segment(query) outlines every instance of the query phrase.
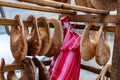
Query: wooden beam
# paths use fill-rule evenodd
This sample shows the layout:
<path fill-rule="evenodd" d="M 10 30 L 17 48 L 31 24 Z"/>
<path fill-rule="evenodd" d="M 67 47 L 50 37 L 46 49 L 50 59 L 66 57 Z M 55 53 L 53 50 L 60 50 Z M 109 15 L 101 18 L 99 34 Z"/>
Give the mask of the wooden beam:
<path fill-rule="evenodd" d="M 13 26 L 18 26 L 18 24 L 17 20 L 13 19 L 10 19 L 0 18 L 0 25 L 4 25 Z M 105 28 L 104 26 L 104 31 L 110 32 L 114 32 L 115 26 L 106 26 Z M 73 24 L 76 29 L 84 29 L 85 25 L 77 24 Z M 24 25 L 27 26 L 33 26 L 32 22 L 30 21 L 23 21 Z M 90 29 L 93 30 L 98 30 L 99 28 L 99 26 L 94 26 Z M 51 23 L 50 26 L 51 27 L 53 28 L 53 25 Z M 39 21 L 38 24 L 40 24 Z"/>
<path fill-rule="evenodd" d="M 99 73 L 103 70 L 99 69 L 89 66 L 81 64 L 81 68 L 94 73 L 99 74 L 101 74 Z M 110 77 L 111 73 L 109 72 L 107 72 L 106 75 L 108 77 Z"/>
<path fill-rule="evenodd" d="M 0 71 L 1 72 L 6 72 L 15 70 L 19 70 L 24 68 L 23 65 L 19 64 L 16 64 L 12 65 L 14 64 L 10 65 L 11 64 L 7 65 L 4 66 L 2 71 Z M 50 65 L 51 61 L 42 61 L 46 66 Z"/>
<path fill-rule="evenodd" d="M 109 32 L 114 32 L 115 30 L 115 26 L 105 26 L 103 29 L 104 31 Z M 75 26 L 73 27 L 76 29 L 84 29 L 85 27 L 85 25 L 75 24 L 71 24 Z M 89 29 L 91 30 L 95 30 L 98 31 L 100 27 L 101 26 L 93 26 Z"/>
<path fill-rule="evenodd" d="M 0 6 L 3 6 L 16 8 L 25 9 L 39 11 L 47 12 L 58 13 L 69 14 L 73 15 L 71 14 L 76 14 L 76 12 L 75 11 L 65 10 L 61 9 L 47 8 L 43 6 L 35 6 L 31 5 L 23 4 L 12 2 L 2 1 L 0 0 Z"/>
<path fill-rule="evenodd" d="M 81 6 L 73 5 L 59 2 L 57 2 L 49 0 L 18 0 L 21 1 L 28 2 L 37 4 L 42 5 L 54 7 L 56 8 L 67 9 L 78 11 L 80 11 L 90 13 L 103 14 L 109 14 L 109 11 L 105 10 L 102 10 L 90 8 Z"/>
<path fill-rule="evenodd" d="M 19 70 L 24 68 L 23 65 L 19 64 L 16 64 L 12 65 L 6 65 L 4 66 L 2 71 L 0 71 L 1 72 L 6 72 L 15 70 Z M 97 68 L 85 65 L 81 64 L 81 68 L 89 71 L 94 73 L 99 74 L 102 70 Z M 50 65 L 51 61 L 43 61 L 43 62 L 46 66 Z M 107 77 L 110 77 L 110 74 L 112 73 L 108 72 L 106 74 Z"/>
<path fill-rule="evenodd" d="M 102 22 L 109 23 L 116 23 L 120 22 L 120 15 L 105 15 L 107 16 L 103 15 L 60 15 L 59 18 L 66 16 L 68 16 L 70 20 L 70 21 L 77 22 L 91 22 L 91 21 L 95 22 L 99 22 L 104 23 Z"/>
<path fill-rule="evenodd" d="M 118 23 L 117 24 L 117 25 L 115 29 L 115 36 L 114 47 L 113 51 L 112 64 L 112 69 L 111 73 L 112 71 L 111 76 L 111 80 L 120 80 L 120 22 Z M 118 5 L 117 12 L 118 15 L 120 15 L 120 5 Z M 120 0 L 118 0 L 118 4 L 120 4 Z"/>

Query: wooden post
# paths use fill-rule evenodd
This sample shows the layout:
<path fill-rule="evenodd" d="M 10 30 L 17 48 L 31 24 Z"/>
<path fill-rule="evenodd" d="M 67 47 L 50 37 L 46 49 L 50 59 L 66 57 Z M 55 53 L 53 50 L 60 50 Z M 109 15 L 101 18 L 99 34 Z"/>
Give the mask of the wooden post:
<path fill-rule="evenodd" d="M 5 12 L 2 6 L 0 6 L 0 10 L 2 18 L 6 18 Z M 8 26 L 5 26 L 6 33 L 9 35 L 10 35 L 10 30 Z"/>
<path fill-rule="evenodd" d="M 115 29 L 115 36 L 114 47 L 113 54 L 112 63 L 112 67 L 111 80 L 120 80 L 120 20 L 119 20 L 119 24 L 118 22 L 117 25 Z M 120 5 L 118 5 L 117 11 L 117 15 L 120 15 Z M 118 0 L 118 4 L 120 4 L 120 0 Z M 120 19 L 120 18 L 119 18 L 117 19 Z"/>

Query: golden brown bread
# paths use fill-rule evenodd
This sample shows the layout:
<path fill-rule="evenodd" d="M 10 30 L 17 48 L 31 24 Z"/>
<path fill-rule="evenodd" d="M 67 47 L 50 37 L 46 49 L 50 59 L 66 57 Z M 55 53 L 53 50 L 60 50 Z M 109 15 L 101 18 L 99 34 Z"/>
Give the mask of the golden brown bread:
<path fill-rule="evenodd" d="M 118 0 L 90 0 L 93 6 L 97 9 L 110 10 L 116 10 L 118 5 Z"/>
<path fill-rule="evenodd" d="M 51 44 L 50 33 L 50 29 L 47 19 L 45 17 L 41 17 L 39 18 L 38 19 L 38 23 L 39 29 L 41 36 L 42 42 L 42 46 L 40 51 L 38 55 L 41 56 L 47 54 L 50 48 Z"/>
<path fill-rule="evenodd" d="M 18 22 L 19 23 L 18 26 L 12 26 L 11 28 L 10 41 L 11 50 L 12 54 L 16 61 L 20 61 L 24 59 L 27 54 L 27 50 L 28 50 L 26 38 L 25 34 L 23 21 L 20 16 L 21 15 L 16 15 L 15 18 Z"/>
<path fill-rule="evenodd" d="M 4 72 L 1 72 L 2 71 L 5 64 L 5 62 L 3 58 L 1 60 L 0 58 L 0 80 L 5 80 Z"/>
<path fill-rule="evenodd" d="M 54 28 L 54 32 L 52 37 L 51 40 L 51 46 L 48 52 L 45 56 L 50 57 L 55 56 L 57 53 L 58 55 L 58 53 L 63 42 L 63 31 L 62 26 L 59 21 L 53 18 L 49 18 L 51 19 L 48 19 L 48 22 L 53 24 Z"/>
<path fill-rule="evenodd" d="M 103 24 L 100 28 L 99 32 L 99 36 L 96 48 L 96 52 L 95 59 L 96 57 L 96 62 L 101 66 L 105 65 L 108 61 L 110 57 L 110 49 L 109 45 L 107 41 L 106 32 L 104 32 L 104 37 L 102 36 L 103 34 L 103 29 L 104 25 Z"/>
<path fill-rule="evenodd" d="M 94 8 L 90 0 L 75 0 L 75 3 L 76 5 L 85 7 Z"/>
<path fill-rule="evenodd" d="M 90 60 L 91 59 L 95 56 L 96 50 L 97 37 L 98 39 L 97 35 L 98 36 L 97 32 L 94 32 L 94 33 L 91 39 L 89 37 L 89 31 L 91 27 L 93 24 L 94 23 L 88 23 L 85 28 L 82 34 L 81 40 L 80 43 L 80 48 L 81 58 L 86 61 Z"/>
<path fill-rule="evenodd" d="M 75 4 L 81 6 L 88 7 L 87 2 L 86 0 L 75 0 Z"/>
<path fill-rule="evenodd" d="M 41 49 L 42 43 L 41 37 L 38 29 L 37 19 L 32 15 L 30 15 L 27 19 L 27 21 L 32 21 L 33 25 L 34 25 L 30 31 L 29 26 L 27 26 L 23 29 L 25 29 L 25 34 L 27 39 L 28 49 L 27 55 L 30 56 L 35 56 L 39 53 Z"/>
<path fill-rule="evenodd" d="M 36 66 L 37 68 L 38 66 L 39 71 L 39 75 L 38 80 L 50 80 L 50 75 L 46 68 L 46 66 L 41 62 L 43 61 L 40 61 L 35 57 L 31 59 L 33 60 L 33 61 Z"/>
<path fill-rule="evenodd" d="M 35 66 L 34 62 L 31 60 L 33 59 L 27 58 L 22 61 L 22 62 L 24 69 L 21 75 L 27 75 L 24 77 L 27 77 L 27 80 L 38 80 L 37 77 Z M 23 79 L 22 79 L 20 80 L 25 80 Z"/>
<path fill-rule="evenodd" d="M 93 8 L 107 10 L 116 10 L 118 5 L 118 4 L 117 0 L 75 0 L 75 4 L 81 6 Z"/>
<path fill-rule="evenodd" d="M 88 7 L 91 8 L 96 8 L 92 5 L 91 0 L 86 0 L 87 4 Z"/>
<path fill-rule="evenodd" d="M 34 64 L 30 58 L 26 58 L 19 63 L 15 61 L 11 64 L 19 64 L 23 65 L 24 69 L 19 70 L 21 71 L 21 77 L 19 78 L 17 77 L 15 71 L 9 71 L 7 75 L 7 80 L 37 80 L 37 76 L 35 70 L 35 65 Z"/>

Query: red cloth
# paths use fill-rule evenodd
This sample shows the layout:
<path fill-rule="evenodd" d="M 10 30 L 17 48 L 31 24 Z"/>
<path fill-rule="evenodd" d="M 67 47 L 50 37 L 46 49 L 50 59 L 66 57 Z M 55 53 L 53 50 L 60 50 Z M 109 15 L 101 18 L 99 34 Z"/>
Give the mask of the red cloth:
<path fill-rule="evenodd" d="M 73 28 L 71 24 L 69 23 L 68 18 L 69 17 L 63 17 L 65 18 L 61 19 L 62 24 L 64 27 L 64 41 L 59 54 L 55 56 L 51 64 L 50 68 L 51 80 L 79 80 L 80 70 L 81 57 L 80 56 L 80 40 L 81 36 L 77 34 L 74 31 L 73 33 Z"/>

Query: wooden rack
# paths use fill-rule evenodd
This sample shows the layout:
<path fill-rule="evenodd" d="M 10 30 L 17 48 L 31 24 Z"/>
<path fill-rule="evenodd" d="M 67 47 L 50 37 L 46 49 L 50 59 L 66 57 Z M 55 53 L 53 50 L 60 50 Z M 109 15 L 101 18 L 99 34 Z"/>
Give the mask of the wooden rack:
<path fill-rule="evenodd" d="M 106 31 L 111 32 L 115 32 L 114 51 L 113 49 L 112 67 L 111 78 L 111 80 L 119 80 L 120 78 L 120 30 L 119 32 L 120 28 L 120 5 L 118 5 L 117 11 L 117 15 L 109 15 L 109 11 L 105 10 L 101 10 L 95 9 L 84 7 L 73 5 L 62 3 L 52 1 L 44 0 L 38 1 L 40 0 L 21 0 L 24 1 L 32 3 L 35 3 L 39 5 L 44 5 L 44 6 L 37 6 L 36 4 L 36 6 L 24 4 L 16 3 L 12 2 L 0 1 L 0 6 L 4 6 L 9 7 L 18 8 L 32 10 L 47 12 L 58 13 L 64 14 L 65 15 L 60 15 L 61 18 L 62 16 L 67 15 L 70 19 L 70 21 L 75 22 L 92 22 L 90 21 L 101 23 L 105 22 L 108 23 L 114 23 L 117 25 L 115 26 L 107 26 L 103 29 Z M 16 20 L 12 19 L 8 19 L 0 18 L 0 25 L 16 25 L 19 23 Z M 4 65 L 3 71 L 7 71 L 12 69 L 16 70 L 17 69 L 24 68 L 20 65 L 6 65 L 5 67 Z M 92 68 L 88 66 L 82 65 L 82 69 L 83 68 L 96 73 L 99 73 L 101 70 L 93 68 L 92 66 Z M 77 11 L 92 13 L 96 14 L 98 15 L 77 15 Z M 86 25 L 75 24 L 75 28 L 79 29 L 83 29 L 85 26 Z M 24 25 L 27 25 L 32 26 L 33 24 L 29 21 L 24 21 Z M 90 29 L 93 30 L 98 30 L 99 28 L 99 26 L 94 26 Z M 49 65 L 47 64 L 51 62 L 44 62 L 47 65 Z M 50 8 L 43 7 L 45 6 L 49 6 Z M 118 0 L 118 4 L 120 4 L 120 0 Z M 52 25 L 51 26 L 52 28 Z"/>
<path fill-rule="evenodd" d="M 0 71 L 1 72 L 6 72 L 15 70 L 19 70 L 24 68 L 23 65 L 19 64 L 16 64 L 12 65 L 5 65 L 2 70 L 3 71 Z M 101 74 L 99 73 L 103 70 L 99 69 L 89 66 L 81 64 L 81 68 L 92 72 L 97 74 Z M 51 61 L 42 61 L 46 66 L 50 65 Z M 110 74 L 112 73 L 108 72 L 106 74 L 107 77 L 110 77 Z"/>

